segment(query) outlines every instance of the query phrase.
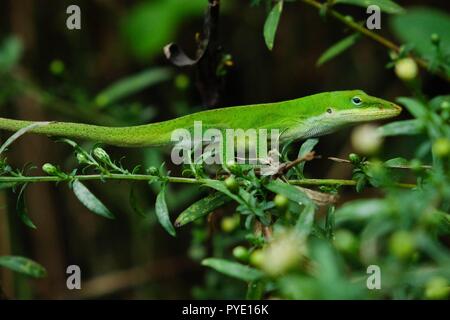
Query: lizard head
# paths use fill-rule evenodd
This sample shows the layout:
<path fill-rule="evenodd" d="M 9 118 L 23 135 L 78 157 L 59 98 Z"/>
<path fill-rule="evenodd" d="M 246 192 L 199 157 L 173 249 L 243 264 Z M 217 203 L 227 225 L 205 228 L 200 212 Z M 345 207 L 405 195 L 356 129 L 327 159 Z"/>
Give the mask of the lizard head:
<path fill-rule="evenodd" d="M 299 126 L 285 132 L 285 139 L 294 138 L 306 138 L 324 135 L 331 133 L 343 127 L 359 123 L 389 118 L 399 115 L 401 111 L 401 107 L 391 102 L 378 98 L 370 96 L 360 90 L 351 90 L 347 91 L 329 92 L 312 96 L 314 100 L 311 104 L 313 106 L 311 116 L 307 118 L 302 117 Z"/>
<path fill-rule="evenodd" d="M 328 106 L 327 105 L 325 112 L 330 116 L 328 117 L 333 118 L 338 122 L 343 122 L 343 124 L 350 124 L 389 118 L 399 115 L 401 111 L 401 107 L 391 102 L 375 97 L 370 96 L 361 90 L 351 90 L 349 91 L 343 91 L 335 98 L 330 100 L 333 102 Z"/>

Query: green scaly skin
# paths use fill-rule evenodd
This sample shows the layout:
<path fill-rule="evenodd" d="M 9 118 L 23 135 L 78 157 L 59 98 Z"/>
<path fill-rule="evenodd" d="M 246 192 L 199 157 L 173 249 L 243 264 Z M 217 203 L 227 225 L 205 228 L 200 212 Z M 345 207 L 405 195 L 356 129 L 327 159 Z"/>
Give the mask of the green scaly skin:
<path fill-rule="evenodd" d="M 171 144 L 171 134 L 173 130 L 182 128 L 192 130 L 195 121 L 202 121 L 203 128 L 216 128 L 223 131 L 227 129 L 278 129 L 281 134 L 280 141 L 304 139 L 332 133 L 343 127 L 359 123 L 394 117 L 400 114 L 401 107 L 383 99 L 370 96 L 360 90 L 325 92 L 288 101 L 264 104 L 231 107 L 204 111 L 166 121 L 144 125 L 127 127 L 107 127 L 75 123 L 61 122 L 53 122 L 44 126 L 33 128 L 29 132 L 51 136 L 56 136 L 93 141 L 111 145 L 126 147 L 134 147 L 157 146 Z M 30 125 L 35 122 L 0 118 L 0 129 L 15 131 Z M 362 103 L 355 103 L 355 97 L 360 99 Z"/>

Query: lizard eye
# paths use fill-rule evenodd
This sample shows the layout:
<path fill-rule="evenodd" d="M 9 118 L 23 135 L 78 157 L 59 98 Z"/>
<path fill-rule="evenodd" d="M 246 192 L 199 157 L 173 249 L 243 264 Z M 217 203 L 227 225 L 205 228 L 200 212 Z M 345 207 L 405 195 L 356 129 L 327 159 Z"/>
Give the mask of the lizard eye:
<path fill-rule="evenodd" d="M 327 108 L 326 111 L 327 113 L 331 114 L 333 112 L 332 108 Z"/>
<path fill-rule="evenodd" d="M 358 96 L 354 96 L 351 100 L 354 105 L 358 106 L 362 104 L 362 101 L 360 97 Z"/>

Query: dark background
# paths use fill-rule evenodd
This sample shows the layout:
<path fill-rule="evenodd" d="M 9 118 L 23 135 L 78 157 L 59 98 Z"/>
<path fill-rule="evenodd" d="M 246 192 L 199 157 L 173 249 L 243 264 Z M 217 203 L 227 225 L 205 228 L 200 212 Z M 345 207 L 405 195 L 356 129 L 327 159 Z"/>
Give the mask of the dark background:
<path fill-rule="evenodd" d="M 135 124 L 167 119 L 203 108 L 201 96 L 195 86 L 196 68 L 174 68 L 163 56 L 162 47 L 173 40 L 193 56 L 196 49 L 195 34 L 201 32 L 207 0 L 182 13 L 186 2 L 181 1 L 176 14 L 161 17 L 156 14 L 148 23 L 148 31 L 129 28 L 141 3 L 154 3 L 162 1 L 140 1 L 96 0 L 92 1 L 4 0 L 0 3 L 0 41 L 13 34 L 21 39 L 24 46 L 24 53 L 19 65 L 14 70 L 14 76 L 32 84 L 21 93 L 0 106 L 1 116 L 34 120 L 58 120 L 106 123 L 99 115 L 104 115 L 114 124 Z M 0 255 L 23 255 L 34 259 L 47 268 L 48 276 L 40 280 L 32 280 L 3 269 L 0 273 L 1 284 L 7 296 L 21 298 L 189 298 L 193 287 L 202 284 L 204 269 L 188 258 L 190 236 L 188 227 L 178 230 L 177 239 L 167 235 L 157 223 L 152 212 L 155 196 L 153 189 L 144 184 L 139 184 L 141 204 L 152 214 L 145 220 L 133 213 L 128 202 L 128 183 L 88 183 L 91 189 L 118 217 L 111 222 L 89 213 L 76 199 L 66 185 L 38 184 L 28 187 L 26 197 L 29 214 L 39 229 L 31 230 L 22 224 L 15 213 L 16 194 L 0 190 Z M 318 68 L 316 62 L 321 53 L 348 33 L 342 25 L 330 18 L 321 19 L 315 9 L 301 3 L 286 2 L 272 52 L 265 47 L 262 31 L 267 12 L 264 6 L 251 7 L 249 1 L 225 0 L 222 4 L 220 20 L 220 42 L 225 52 L 232 55 L 233 66 L 228 69 L 219 106 L 230 106 L 292 99 L 318 92 L 347 89 L 361 89 L 372 95 L 387 99 L 410 94 L 403 83 L 397 79 L 392 69 L 385 68 L 389 58 L 384 47 L 364 38 L 344 54 Z M 17 168 L 30 162 L 39 167 L 29 173 L 40 174 L 42 163 L 49 162 L 70 170 L 75 164 L 71 148 L 55 143 L 44 137 L 27 136 L 22 138 L 11 148 L 7 158 Z M 151 87 L 110 108 L 98 109 L 93 102 L 96 94 L 113 82 L 145 69 L 164 65 L 174 71 L 171 79 Z M 123 162 L 128 168 L 138 164 L 158 166 L 167 155 L 165 151 L 107 148 L 117 160 L 125 155 Z M 345 157 L 352 149 L 348 143 L 349 129 L 321 139 L 317 150 L 320 155 Z M 169 203 L 173 217 L 199 196 L 197 187 L 171 187 Z M 349 178 L 350 171 L 319 160 L 308 167 L 308 175 L 315 177 Z M 72 263 L 82 268 L 83 290 L 74 293 L 66 289 L 66 267 Z M 82 29 L 70 31 L 66 27 L 66 7 L 71 4 L 80 5 L 82 13 Z M 433 96 L 447 91 L 446 83 L 426 74 L 423 80 L 424 91 Z M 397 1 L 404 6 L 426 5 L 448 11 L 448 1 Z M 400 139 L 392 139 L 383 152 L 387 155 L 408 150 Z M 338 10 L 362 19 L 367 16 L 361 8 L 342 6 Z M 56 75 L 49 71 L 49 66 L 56 58 L 65 64 L 64 74 Z M 383 13 L 381 34 L 395 41 L 389 27 L 389 17 Z M 186 90 L 177 87 L 175 78 L 183 73 L 191 80 Z M 155 37 L 155 42 L 146 50 L 139 49 L 139 43 L 148 37 Z M 341 200 L 346 201 L 355 194 L 343 194 Z M 164 6 L 156 6 L 149 11 L 163 10 Z M 181 169 L 169 167 L 176 175 Z M 360 197 L 369 197 L 369 190 Z"/>

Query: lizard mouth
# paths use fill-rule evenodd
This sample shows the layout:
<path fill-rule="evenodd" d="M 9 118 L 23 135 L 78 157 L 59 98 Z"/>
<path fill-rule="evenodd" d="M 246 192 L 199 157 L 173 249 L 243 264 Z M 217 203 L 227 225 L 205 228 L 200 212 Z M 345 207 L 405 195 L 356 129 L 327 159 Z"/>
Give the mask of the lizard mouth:
<path fill-rule="evenodd" d="M 343 115 L 347 116 L 351 116 L 358 122 L 370 121 L 373 120 L 391 118 L 397 116 L 402 112 L 402 108 L 396 104 L 390 103 L 388 107 L 385 105 L 378 105 L 372 106 L 368 108 L 357 110 L 357 112 L 351 111 L 353 112 L 343 112 Z"/>

